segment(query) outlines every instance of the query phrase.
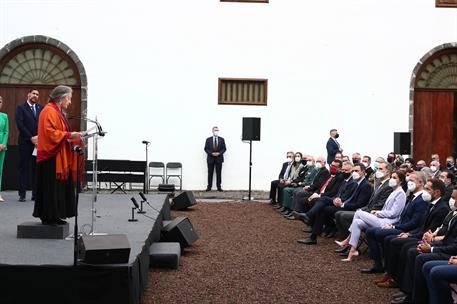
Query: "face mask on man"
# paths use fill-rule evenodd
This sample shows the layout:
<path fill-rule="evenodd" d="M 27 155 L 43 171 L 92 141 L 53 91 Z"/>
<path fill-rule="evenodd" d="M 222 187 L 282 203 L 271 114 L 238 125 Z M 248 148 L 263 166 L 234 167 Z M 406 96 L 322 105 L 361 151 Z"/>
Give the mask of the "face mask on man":
<path fill-rule="evenodd" d="M 338 171 L 338 169 L 334 166 L 330 166 L 330 170 L 329 170 L 331 175 L 333 175 L 337 173 Z"/>
<path fill-rule="evenodd" d="M 432 196 L 431 195 L 428 191 L 424 191 L 422 194 L 422 199 L 426 202 L 430 202 L 432 200 Z"/>
<path fill-rule="evenodd" d="M 455 204 L 455 200 L 451 198 L 449 200 L 449 206 L 452 211 L 455 211 L 456 209 Z"/>
<path fill-rule="evenodd" d="M 348 179 L 351 175 L 351 173 L 349 172 L 343 172 L 342 174 L 344 178 L 344 179 Z"/>
<path fill-rule="evenodd" d="M 395 159 L 394 157 L 388 157 L 387 160 L 389 163 L 393 163 Z"/>
<path fill-rule="evenodd" d="M 359 159 L 352 159 L 353 164 L 357 164 L 361 161 Z"/>
<path fill-rule="evenodd" d="M 436 172 L 437 171 L 437 167 L 433 165 L 430 167 L 430 168 L 432 172 Z"/>
<path fill-rule="evenodd" d="M 339 138 L 339 134 L 337 134 L 339 133 L 335 134 L 335 139 Z"/>
<path fill-rule="evenodd" d="M 317 169 L 321 169 L 323 167 L 321 163 L 320 162 L 316 162 L 315 166 Z"/>
<path fill-rule="evenodd" d="M 416 183 L 412 181 L 408 181 L 407 186 L 407 187 L 410 192 L 414 192 L 416 189 Z"/>
<path fill-rule="evenodd" d="M 358 180 L 361 176 L 358 172 L 352 172 L 352 177 L 354 180 Z"/>
<path fill-rule="evenodd" d="M 293 161 L 293 157 L 289 156 L 288 158 L 287 156 L 286 162 L 290 162 L 289 163 Z"/>
<path fill-rule="evenodd" d="M 369 166 L 367 162 L 362 162 L 362 163 L 367 169 Z"/>
<path fill-rule="evenodd" d="M 308 167 L 313 165 L 313 162 L 309 160 L 308 160 L 306 164 L 307 164 Z"/>
<path fill-rule="evenodd" d="M 219 131 L 213 131 L 213 135 L 217 137 L 219 133 Z"/>
<path fill-rule="evenodd" d="M 378 170 L 377 170 L 375 174 L 375 177 L 378 179 L 380 179 L 384 177 L 385 175 L 384 173 Z"/>
<path fill-rule="evenodd" d="M 454 167 L 454 164 L 451 162 L 447 162 L 447 168 L 449 168 L 449 169 Z"/>

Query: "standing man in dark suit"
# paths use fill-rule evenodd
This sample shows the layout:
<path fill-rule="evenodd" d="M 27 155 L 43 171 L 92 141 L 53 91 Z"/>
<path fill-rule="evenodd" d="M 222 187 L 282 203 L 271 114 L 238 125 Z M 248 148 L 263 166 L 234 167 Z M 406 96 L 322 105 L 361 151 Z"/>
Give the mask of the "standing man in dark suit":
<path fill-rule="evenodd" d="M 226 149 L 224 138 L 218 136 L 219 128 L 216 126 L 212 128 L 213 136 L 206 139 L 204 151 L 207 153 L 208 177 L 208 183 L 206 191 L 210 191 L 212 187 L 214 168 L 216 168 L 216 176 L 217 178 L 216 183 L 218 191 L 223 191 L 221 187 L 221 176 L 222 164 L 224 160 L 223 154 L 225 153 Z"/>
<path fill-rule="evenodd" d="M 334 159 L 337 152 L 343 152 L 343 151 L 340 146 L 336 139 L 340 136 L 339 135 L 336 129 L 332 129 L 331 131 L 330 129 L 330 137 L 326 145 L 327 153 L 327 164 L 331 164 Z"/>
<path fill-rule="evenodd" d="M 43 107 L 38 102 L 39 92 L 37 89 L 31 88 L 28 93 L 26 102 L 17 106 L 15 119 L 19 132 L 19 152 L 20 156 L 19 165 L 19 180 L 18 187 L 19 201 L 25 202 L 26 192 L 29 182 L 29 173 L 31 168 L 32 194 L 32 200 L 35 200 L 36 186 L 36 155 L 32 155 L 33 152 L 37 144 L 38 137 L 37 136 L 37 124 L 40 113 Z"/>

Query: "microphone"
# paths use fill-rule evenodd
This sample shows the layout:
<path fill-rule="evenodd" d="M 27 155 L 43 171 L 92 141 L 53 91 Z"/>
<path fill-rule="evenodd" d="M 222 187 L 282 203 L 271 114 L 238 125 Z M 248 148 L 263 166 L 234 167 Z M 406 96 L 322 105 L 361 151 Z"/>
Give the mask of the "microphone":
<path fill-rule="evenodd" d="M 150 142 L 145 140 L 143 140 L 142 143 L 145 144 L 150 144 Z"/>
<path fill-rule="evenodd" d="M 135 198 L 133 197 L 131 197 L 131 200 L 135 207 L 135 208 L 139 209 L 139 206 Z"/>
<path fill-rule="evenodd" d="M 148 201 L 144 194 L 145 193 L 139 192 L 139 194 L 144 202 L 146 202 L 149 206 L 150 207 L 159 214 L 160 214 L 160 210 L 157 209 L 152 206 Z"/>
<path fill-rule="evenodd" d="M 139 207 L 138 203 L 134 197 L 131 197 L 131 200 L 136 209 L 139 209 Z M 155 221 L 157 219 L 152 217 L 151 217 L 145 214 L 141 214 L 144 216 L 150 219 Z M 133 208 L 132 209 L 132 219 L 129 219 L 129 221 L 134 221 Z"/>
<path fill-rule="evenodd" d="M 81 147 L 77 145 L 73 145 L 71 149 L 73 152 L 80 153 L 83 151 Z"/>

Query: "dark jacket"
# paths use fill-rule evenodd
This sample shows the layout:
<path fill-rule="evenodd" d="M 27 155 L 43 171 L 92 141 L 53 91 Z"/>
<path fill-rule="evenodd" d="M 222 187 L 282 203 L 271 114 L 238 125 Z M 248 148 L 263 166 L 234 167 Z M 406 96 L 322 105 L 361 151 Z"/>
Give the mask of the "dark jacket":
<path fill-rule="evenodd" d="M 457 216 L 455 216 L 451 221 L 449 226 L 443 239 L 443 240 L 436 242 L 431 243 L 433 253 L 442 253 L 450 255 L 457 255 Z"/>
<path fill-rule="evenodd" d="M 339 152 L 340 148 L 338 144 L 336 143 L 334 139 L 330 137 L 326 145 L 327 153 L 327 163 L 330 165 L 335 158 L 336 153 Z"/>
<path fill-rule="evenodd" d="M 313 182 L 308 189 L 308 191 L 312 193 L 315 192 L 319 191 L 321 188 L 325 183 L 330 176 L 330 174 L 327 168 L 324 167 L 320 169 L 315 178 Z"/>
<path fill-rule="evenodd" d="M 41 112 L 44 107 L 37 103 L 35 104 L 36 114 L 36 118 L 34 115 L 32 110 L 27 102 L 26 103 L 21 104 L 16 107 L 16 114 L 15 116 L 16 124 L 19 130 L 19 142 L 18 140 L 19 145 L 24 144 L 28 144 L 33 145 L 30 138 L 37 135 L 38 119 Z"/>
<path fill-rule="evenodd" d="M 343 180 L 337 193 L 334 198 L 340 198 L 343 202 L 349 199 L 353 194 L 357 187 L 357 182 L 355 182 L 351 177 L 347 180 Z"/>
<path fill-rule="evenodd" d="M 213 135 L 212 137 L 207 138 L 205 144 L 204 150 L 207 154 L 207 163 L 223 163 L 224 159 L 223 155 L 226 151 L 226 147 L 224 138 L 220 137 L 218 137 L 218 145 L 216 148 L 214 145 Z M 218 152 L 222 153 L 220 155 L 216 157 L 210 154 L 214 152 Z"/>
<path fill-rule="evenodd" d="M 279 174 L 278 179 L 280 180 L 284 178 L 284 175 L 286 171 L 289 164 L 289 162 L 284 162 L 282 166 L 282 168 Z"/>
<path fill-rule="evenodd" d="M 404 232 L 408 232 L 414 230 L 422 224 L 425 217 L 427 213 L 428 203 L 423 200 L 421 195 L 420 195 L 413 199 L 408 199 L 400 217 L 400 221 L 398 223 L 394 223 L 395 228 Z"/>
<path fill-rule="evenodd" d="M 442 198 L 437 201 L 433 207 L 429 205 L 427 214 L 424 222 L 422 226 L 418 228 L 411 232 L 412 236 L 416 238 L 421 239 L 423 234 L 429 230 L 434 231 L 443 224 L 444 219 L 449 212 L 450 211 L 448 202 Z"/>
<path fill-rule="evenodd" d="M 387 179 L 381 186 L 376 193 L 373 189 L 373 193 L 368 203 L 365 207 L 361 208 L 364 211 L 369 212 L 373 210 L 382 210 L 383 207 L 387 199 L 392 192 L 394 190 L 387 184 L 389 184 Z"/>
<path fill-rule="evenodd" d="M 369 199 L 371 196 L 373 191 L 373 187 L 368 181 L 365 177 L 360 184 L 359 184 L 351 197 L 345 201 L 343 201 L 344 205 L 342 207 L 343 210 L 350 211 L 354 211 L 363 207 L 368 203 Z"/>

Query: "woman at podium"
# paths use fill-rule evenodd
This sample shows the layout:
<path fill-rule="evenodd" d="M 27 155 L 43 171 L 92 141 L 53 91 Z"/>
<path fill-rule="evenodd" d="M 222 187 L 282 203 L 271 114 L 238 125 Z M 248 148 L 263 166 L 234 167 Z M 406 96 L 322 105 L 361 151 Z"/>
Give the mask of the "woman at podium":
<path fill-rule="evenodd" d="M 73 151 L 74 146 L 81 143 L 81 132 L 72 132 L 64 111 L 71 105 L 72 93 L 72 89 L 67 86 L 58 86 L 50 93 L 48 102 L 42 111 L 39 118 L 38 127 L 37 164 L 37 194 L 34 207 L 33 216 L 40 218 L 43 224 L 53 226 L 67 224 L 63 219 L 75 216 L 76 211 L 75 188 L 77 160 L 78 154 Z"/>

